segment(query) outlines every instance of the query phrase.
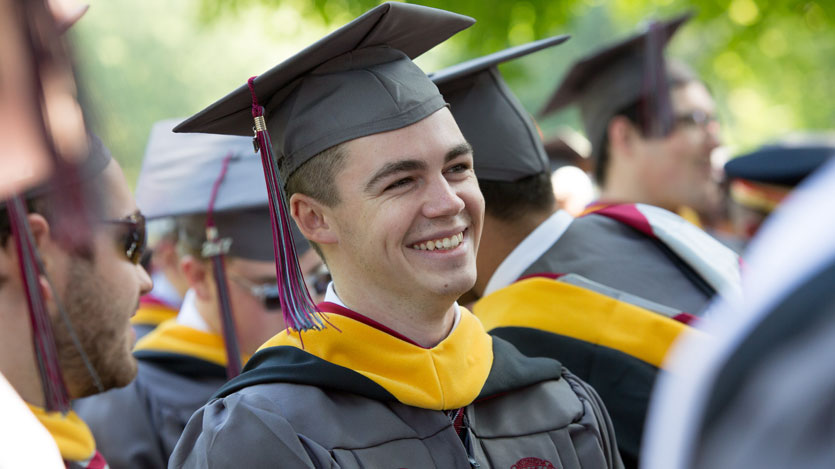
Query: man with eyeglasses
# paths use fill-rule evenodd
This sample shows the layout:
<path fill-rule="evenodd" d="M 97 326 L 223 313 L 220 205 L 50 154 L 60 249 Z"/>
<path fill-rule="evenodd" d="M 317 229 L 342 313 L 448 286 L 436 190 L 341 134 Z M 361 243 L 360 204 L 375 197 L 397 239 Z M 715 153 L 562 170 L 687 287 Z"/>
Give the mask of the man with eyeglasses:
<path fill-rule="evenodd" d="M 592 157 L 595 163 L 594 175 L 601 191 L 600 200 L 609 202 L 649 204 L 675 212 L 686 206 L 700 211 L 709 205 L 711 182 L 711 152 L 720 145 L 715 103 L 705 84 L 683 63 L 664 59 L 664 47 L 690 15 L 685 15 L 669 21 L 652 23 L 644 32 L 603 48 L 577 61 L 569 71 L 544 108 L 543 114 L 547 115 L 573 104 L 578 105 L 587 136 L 592 144 Z"/>
<path fill-rule="evenodd" d="M 53 437 L 68 468 L 100 468 L 106 465 L 87 426 L 74 411 L 61 412 L 61 406 L 70 407 L 66 399 L 81 398 L 129 384 L 136 375 L 137 365 L 131 351 L 135 338 L 129 320 L 136 311 L 139 297 L 152 289 L 151 279 L 139 264 L 145 245 L 145 226 L 120 167 L 97 137 L 89 136 L 87 159 L 80 166 L 81 179 L 60 190 L 86 195 L 90 205 L 90 245 L 77 249 L 58 237 L 57 188 L 55 184 L 38 186 L 25 193 L 21 207 L 15 208 L 6 200 L 0 209 L 0 358 L 0 370 Z M 16 236 L 14 210 L 22 209 L 26 207 L 28 224 L 39 264 L 44 269 L 36 278 L 39 293 L 27 290 L 20 245 L 25 236 Z M 48 325 L 36 322 L 36 313 L 25 313 L 40 296 L 44 299 Z M 53 365 L 51 356 L 57 357 L 57 371 L 42 374 Z"/>
<path fill-rule="evenodd" d="M 180 270 L 189 287 L 176 318 L 163 322 L 137 342 L 134 353 L 139 362 L 138 377 L 130 386 L 80 401 L 75 405 L 79 415 L 89 424 L 101 451 L 112 467 L 164 467 L 189 417 L 229 378 L 233 376 L 263 342 L 285 328 L 279 298 L 265 186 L 251 182 L 260 175 L 260 163 L 249 138 L 206 135 L 177 135 L 170 132 L 177 120 L 165 120 L 154 125 L 137 187 L 137 199 L 150 218 L 167 217 L 176 222 Z M 312 276 L 323 263 L 300 234 L 295 237 L 302 268 Z M 211 246 L 224 246 L 218 257 Z M 217 234 L 216 240 L 206 238 L 214 230 Z M 222 265 L 220 271 L 213 268 L 218 259 Z"/>

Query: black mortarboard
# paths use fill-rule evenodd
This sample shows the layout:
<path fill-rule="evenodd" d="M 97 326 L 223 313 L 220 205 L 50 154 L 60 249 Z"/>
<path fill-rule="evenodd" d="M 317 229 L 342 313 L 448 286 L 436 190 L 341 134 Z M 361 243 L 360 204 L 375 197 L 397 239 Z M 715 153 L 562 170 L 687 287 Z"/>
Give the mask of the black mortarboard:
<path fill-rule="evenodd" d="M 463 134 L 474 149 L 474 166 L 477 177 L 482 180 L 501 181 L 516 181 L 524 177 L 549 171 L 549 163 L 539 134 L 530 115 L 507 86 L 497 68 L 499 64 L 564 42 L 569 36 L 561 35 L 508 49 L 450 67 L 430 75 L 446 100 L 450 105 L 450 109 Z"/>
<path fill-rule="evenodd" d="M 411 60 L 474 23 L 472 18 L 424 6 L 399 3 L 383 3 L 259 76 L 176 127 L 175 132 L 191 132 L 251 135 L 254 126 L 256 144 L 260 151 L 269 197 L 281 304 L 287 327 L 297 331 L 323 328 L 326 318 L 316 311 L 299 268 L 297 255 L 293 246 L 290 216 L 284 186 L 294 171 L 312 157 L 333 146 L 358 138 L 409 126 L 440 110 L 445 104 L 437 88 Z"/>
<path fill-rule="evenodd" d="M 725 164 L 725 172 L 728 179 L 742 179 L 759 183 L 772 184 L 789 187 L 794 187 L 823 164 L 835 155 L 835 141 L 828 144 L 821 142 L 785 142 L 774 144 L 766 145 L 753 152 L 733 158 Z"/>
<path fill-rule="evenodd" d="M 437 89 L 411 60 L 474 23 L 472 18 L 437 9 L 404 3 L 384 3 L 337 30 L 290 58 L 255 78 L 253 85 L 258 100 L 265 108 L 266 125 L 272 139 L 274 153 L 285 181 L 300 165 L 323 150 L 352 139 L 404 127 L 421 120 L 443 107 L 444 102 Z M 243 86 L 175 127 L 175 132 L 196 132 L 252 136 L 252 96 L 248 86 Z"/>
<path fill-rule="evenodd" d="M 626 107 L 642 99 L 645 107 L 642 111 L 647 119 L 645 133 L 655 136 L 665 135 L 671 128 L 673 119 L 669 96 L 669 81 L 689 81 L 693 79 L 692 73 L 681 64 L 665 62 L 662 50 L 681 25 L 691 17 L 689 13 L 670 20 L 650 24 L 646 31 L 592 53 L 574 64 L 540 114 L 546 115 L 572 104 L 578 104 L 586 134 L 592 144 L 592 157 L 599 157 L 608 124 L 611 118 Z"/>

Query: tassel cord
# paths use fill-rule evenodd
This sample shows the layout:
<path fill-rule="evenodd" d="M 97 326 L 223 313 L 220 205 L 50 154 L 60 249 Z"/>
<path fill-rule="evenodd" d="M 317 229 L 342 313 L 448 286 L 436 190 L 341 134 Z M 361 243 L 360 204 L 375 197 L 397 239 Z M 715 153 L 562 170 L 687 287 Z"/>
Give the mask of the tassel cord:
<path fill-rule="evenodd" d="M 69 397 L 61 372 L 52 327 L 40 286 L 38 266 L 34 258 L 33 245 L 26 215 L 26 209 L 19 196 L 14 196 L 8 202 L 8 212 L 24 289 L 26 296 L 32 330 L 33 342 L 45 399 L 45 408 L 49 411 L 59 411 L 66 413 L 69 409 Z"/>
<path fill-rule="evenodd" d="M 269 197 L 270 213 L 280 301 L 285 324 L 288 328 L 299 332 L 309 330 L 319 330 L 325 327 L 325 323 L 329 323 L 325 315 L 317 311 L 306 285 L 298 263 L 298 259 L 293 240 L 288 201 L 278 167 L 278 163 L 272 152 L 272 145 L 264 118 L 264 108 L 259 105 L 254 86 L 255 77 L 251 77 L 247 83 L 252 97 L 252 115 L 255 121 L 255 139 L 260 155 Z"/>
<path fill-rule="evenodd" d="M 235 324 L 233 319 L 231 303 L 229 298 L 228 285 L 226 276 L 224 263 L 222 255 L 218 255 L 211 258 L 213 268 L 213 272 L 215 277 L 222 322 L 222 330 L 227 356 L 227 376 L 230 379 L 241 374 L 242 364 L 240 356 Z M 230 314 L 223 314 L 224 310 Z"/>
<path fill-rule="evenodd" d="M 235 156 L 231 152 L 223 158 L 221 170 L 213 185 L 207 210 L 206 225 L 206 242 L 204 246 L 204 255 L 210 259 L 215 280 L 222 331 L 227 360 L 226 372 L 229 380 L 241 374 L 242 366 L 233 310 L 231 304 L 224 261 L 224 255 L 227 251 L 231 240 L 219 239 L 218 232 L 214 220 L 214 210 L 217 197 L 222 183 L 228 171 L 230 162 Z"/>

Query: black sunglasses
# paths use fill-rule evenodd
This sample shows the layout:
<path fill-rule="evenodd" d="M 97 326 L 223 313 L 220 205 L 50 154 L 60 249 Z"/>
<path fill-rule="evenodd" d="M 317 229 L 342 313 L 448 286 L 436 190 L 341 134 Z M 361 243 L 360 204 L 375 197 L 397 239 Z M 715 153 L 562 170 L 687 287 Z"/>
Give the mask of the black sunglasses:
<path fill-rule="evenodd" d="M 105 223 L 119 225 L 125 228 L 117 240 L 117 247 L 124 252 L 128 260 L 135 264 L 139 264 L 147 247 L 147 241 L 146 222 L 145 217 L 138 211 L 122 219 L 110 220 L 101 220 Z"/>

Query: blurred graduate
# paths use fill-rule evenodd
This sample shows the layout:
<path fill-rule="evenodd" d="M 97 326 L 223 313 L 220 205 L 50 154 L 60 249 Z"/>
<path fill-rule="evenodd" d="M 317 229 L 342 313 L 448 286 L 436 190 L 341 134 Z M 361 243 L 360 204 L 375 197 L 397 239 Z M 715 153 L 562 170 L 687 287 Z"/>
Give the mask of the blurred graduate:
<path fill-rule="evenodd" d="M 0 106 L 3 164 L 0 180 L 0 327 L 0 373 L 29 407 L 25 411 L 7 398 L 9 388 L 3 385 L 1 464 L 5 467 L 53 467 L 59 451 L 62 462 L 59 467 L 101 469 L 107 466 L 88 427 L 70 407 L 70 401 L 128 384 L 136 375 L 136 361 L 129 353 L 135 338 L 128 319 L 135 313 L 139 297 L 151 289 L 151 280 L 139 264 L 145 245 L 145 225 L 120 167 L 100 140 L 86 131 L 63 31 L 83 14 L 84 8 L 59 14 L 53 2 L 33 1 L 0 3 L 0 62 Z M 42 433 L 31 426 L 36 417 Z M 47 432 L 53 441 L 39 439 Z"/>

